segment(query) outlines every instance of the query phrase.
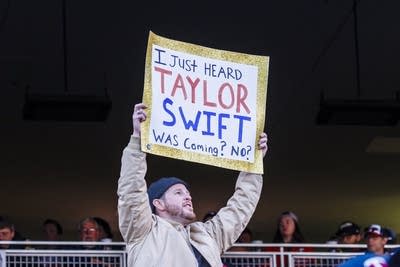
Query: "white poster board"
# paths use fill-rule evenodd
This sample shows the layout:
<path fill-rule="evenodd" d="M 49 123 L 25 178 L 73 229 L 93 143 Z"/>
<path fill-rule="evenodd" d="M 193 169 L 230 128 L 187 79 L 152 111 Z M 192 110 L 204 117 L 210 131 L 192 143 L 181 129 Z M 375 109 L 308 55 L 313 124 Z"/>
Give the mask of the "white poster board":
<path fill-rule="evenodd" d="M 214 49 L 173 40 L 158 36 L 150 32 L 147 51 L 143 101 L 148 107 L 147 113 L 148 117 L 142 128 L 142 150 L 149 153 L 237 170 L 258 173 L 263 173 L 263 168 L 261 151 L 257 149 L 258 138 L 264 128 L 267 85 L 267 78 L 269 58 L 264 56 L 259 56 Z"/>

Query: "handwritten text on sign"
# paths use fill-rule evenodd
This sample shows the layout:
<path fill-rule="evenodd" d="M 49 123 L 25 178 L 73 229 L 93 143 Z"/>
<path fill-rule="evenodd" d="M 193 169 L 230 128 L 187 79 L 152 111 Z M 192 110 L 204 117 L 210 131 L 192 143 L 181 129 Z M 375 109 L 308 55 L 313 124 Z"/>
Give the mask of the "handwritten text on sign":
<path fill-rule="evenodd" d="M 208 58 L 180 52 L 153 45 L 152 50 L 152 64 L 151 68 L 152 82 L 152 116 L 150 124 L 150 137 L 151 143 L 213 156 L 250 162 L 254 161 L 255 138 L 256 132 L 257 74 L 257 68 L 253 66 Z"/>

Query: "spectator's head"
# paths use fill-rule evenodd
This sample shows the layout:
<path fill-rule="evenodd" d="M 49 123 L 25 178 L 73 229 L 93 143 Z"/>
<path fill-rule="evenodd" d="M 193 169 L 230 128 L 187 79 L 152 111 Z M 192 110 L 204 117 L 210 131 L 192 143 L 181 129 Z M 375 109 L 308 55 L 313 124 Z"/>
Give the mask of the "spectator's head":
<path fill-rule="evenodd" d="M 292 212 L 290 211 L 286 211 L 282 213 L 281 213 L 278 219 L 277 225 L 277 229 L 274 237 L 273 242 L 278 243 L 300 243 L 304 242 L 304 238 L 301 232 L 298 221 L 298 217 Z"/>
<path fill-rule="evenodd" d="M 109 224 L 106 220 L 100 217 L 94 217 L 99 227 L 99 230 L 100 240 L 106 241 L 104 240 L 111 241 L 113 237 L 113 236 L 110 225 Z"/>
<path fill-rule="evenodd" d="M 350 221 L 346 221 L 341 224 L 340 224 L 338 229 L 336 233 L 336 235 L 338 238 L 338 242 L 344 244 L 354 244 L 358 243 L 361 239 L 361 231 L 360 227 L 356 224 Z"/>
<path fill-rule="evenodd" d="M 96 242 L 100 240 L 100 236 L 99 227 L 95 219 L 91 217 L 85 219 L 80 222 L 78 228 L 80 236 L 80 241 L 91 242 Z"/>
<path fill-rule="evenodd" d="M 384 254 L 385 250 L 385 246 L 387 242 L 388 239 L 385 235 L 383 227 L 377 224 L 372 224 L 364 230 L 364 235 L 366 242 L 367 246 L 367 250 L 376 254 L 380 255 Z"/>
<path fill-rule="evenodd" d="M 50 219 L 46 219 L 43 223 L 42 225 L 44 234 L 45 236 L 45 240 L 50 241 L 58 241 L 60 240 L 60 236 L 63 234 L 63 230 L 61 225 L 56 220 Z"/>
<path fill-rule="evenodd" d="M 186 225 L 196 219 L 196 216 L 193 210 L 192 200 L 187 183 L 176 177 L 164 177 L 152 183 L 148 189 L 148 194 L 151 208 L 154 213 L 161 217 Z"/>
<path fill-rule="evenodd" d="M 0 221 L 0 241 L 12 241 L 14 237 L 15 233 L 14 225 L 4 219 Z M 9 248 L 10 245 L 8 244 L 2 244 L 1 246 L 0 244 L 0 248 L 5 249 Z"/>
<path fill-rule="evenodd" d="M 235 243 L 251 243 L 253 238 L 252 237 L 252 233 L 251 231 L 247 226 L 242 232 L 238 238 Z M 231 251 L 240 251 L 244 252 L 245 251 L 249 251 L 249 247 L 233 246 L 228 250 Z"/>
<path fill-rule="evenodd" d="M 251 243 L 253 239 L 252 232 L 247 226 L 243 231 L 239 237 L 236 242 L 239 243 Z"/>

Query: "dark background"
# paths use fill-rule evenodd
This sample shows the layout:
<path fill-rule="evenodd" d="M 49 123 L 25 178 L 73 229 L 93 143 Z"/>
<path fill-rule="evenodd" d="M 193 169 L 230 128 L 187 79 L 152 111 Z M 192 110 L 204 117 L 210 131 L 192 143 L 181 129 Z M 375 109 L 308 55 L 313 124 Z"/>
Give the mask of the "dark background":
<path fill-rule="evenodd" d="M 78 221 L 87 216 L 101 216 L 110 221 L 118 241 L 116 191 L 122 150 L 129 140 L 133 106 L 142 99 L 145 53 L 149 31 L 165 37 L 219 49 L 270 56 L 270 64 L 265 131 L 269 134 L 269 152 L 265 160 L 265 181 L 261 200 L 249 226 L 255 233 L 255 238 L 269 242 L 275 229 L 276 218 L 283 211 L 292 209 L 299 217 L 303 232 L 309 242 L 325 242 L 343 220 L 351 219 L 363 226 L 377 222 L 400 232 L 399 193 L 399 125 L 379 127 L 359 125 L 351 126 L 317 125 L 314 121 L 319 110 L 321 91 L 328 97 L 348 99 L 394 99 L 399 89 L 400 34 L 399 1 L 364 0 L 355 2 L 346 0 L 286 1 L 145 1 L 141 3 L 134 1 L 66 1 L 66 20 L 68 88 L 65 87 L 63 38 L 62 0 L 0 0 L 0 85 L 1 151 L 0 214 L 11 219 L 22 234 L 33 239 L 41 238 L 40 226 L 43 220 L 49 217 L 59 220 L 66 230 L 65 239 L 74 241 L 78 236 L 76 230 Z M 161 176 L 174 175 L 186 179 L 191 185 L 197 215 L 200 219 L 207 211 L 220 208 L 232 193 L 237 172 L 215 167 L 149 155 L 148 181 Z M 106 122 L 50 122 L 23 120 L 22 113 L 26 91 L 50 94 L 102 94 L 106 87 L 113 105 Z M 377 137 L 391 137 L 391 142 L 379 153 L 367 152 L 367 146 Z M 357 36 L 354 29 L 353 3 L 357 4 Z M 357 83 L 357 61 L 359 65 L 359 83 Z M 358 39 L 358 52 L 355 48 L 355 35 Z"/>

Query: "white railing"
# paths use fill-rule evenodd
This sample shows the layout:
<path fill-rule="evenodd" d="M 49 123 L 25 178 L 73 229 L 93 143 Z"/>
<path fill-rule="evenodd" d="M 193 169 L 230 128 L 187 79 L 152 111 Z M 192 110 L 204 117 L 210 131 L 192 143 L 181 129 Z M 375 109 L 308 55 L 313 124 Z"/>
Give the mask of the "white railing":
<path fill-rule="evenodd" d="M 125 245 L 126 244 L 118 242 L 107 243 L 103 242 L 46 242 L 30 241 L 8 242 L 0 241 L 0 245 L 4 243 L 12 245 L 14 247 L 0 251 L 0 267 L 84 267 L 127 267 Z"/>
<path fill-rule="evenodd" d="M 0 245 L 4 243 L 9 243 L 18 248 L 10 249 L 0 250 L 0 267 L 79 267 L 83 266 L 92 267 L 127 267 L 126 254 L 124 243 L 118 242 L 107 243 L 101 242 L 40 242 L 36 241 L 20 242 L 8 242 L 0 241 Z M 225 253 L 222 257 L 223 262 L 230 267 L 335 267 L 345 260 L 356 255 L 362 254 L 365 249 L 365 245 L 310 244 L 252 244 L 246 244 L 234 245 L 234 249 Z M 391 249 L 400 247 L 400 245 L 391 245 L 386 248 Z M 92 246 L 90 249 L 84 246 Z M 357 249 L 360 251 L 351 251 Z M 338 250 L 347 252 L 338 252 Z"/>
<path fill-rule="evenodd" d="M 366 245 L 349 245 L 327 244 L 249 244 L 234 245 L 233 251 L 229 251 L 222 255 L 223 262 L 230 267 L 336 267 L 341 263 L 351 257 L 358 255 L 363 254 L 366 248 Z M 400 245 L 388 245 L 387 249 L 391 250 L 399 247 Z"/>

